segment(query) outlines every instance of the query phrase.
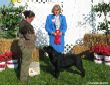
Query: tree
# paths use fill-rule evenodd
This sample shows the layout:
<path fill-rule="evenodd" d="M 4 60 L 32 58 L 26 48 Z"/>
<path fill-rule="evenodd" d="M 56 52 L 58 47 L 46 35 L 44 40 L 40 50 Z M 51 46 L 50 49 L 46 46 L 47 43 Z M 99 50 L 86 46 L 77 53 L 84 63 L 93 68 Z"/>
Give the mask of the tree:
<path fill-rule="evenodd" d="M 102 14 L 104 15 L 104 19 L 103 22 L 99 22 L 97 29 L 100 30 L 105 30 L 106 32 L 105 31 L 106 36 L 106 38 L 109 33 L 110 35 L 109 24 L 110 26 L 110 21 L 107 20 L 107 15 L 110 11 L 110 2 L 109 4 L 102 2 L 104 3 L 98 3 L 97 5 L 93 6 L 92 11 L 93 9 L 93 11 L 98 13 L 98 17 L 101 18 Z M 108 43 L 108 40 L 107 41 Z"/>
<path fill-rule="evenodd" d="M 18 24 L 22 19 L 22 15 L 21 17 L 23 10 L 24 12 L 24 7 L 20 7 L 22 6 L 18 7 L 8 6 L 9 7 L 3 6 L 1 7 L 0 8 L 0 12 L 1 10 L 0 15 L 0 37 L 7 38 L 15 38 L 16 36 L 16 32 L 17 32 L 19 28 L 18 29 Z"/>

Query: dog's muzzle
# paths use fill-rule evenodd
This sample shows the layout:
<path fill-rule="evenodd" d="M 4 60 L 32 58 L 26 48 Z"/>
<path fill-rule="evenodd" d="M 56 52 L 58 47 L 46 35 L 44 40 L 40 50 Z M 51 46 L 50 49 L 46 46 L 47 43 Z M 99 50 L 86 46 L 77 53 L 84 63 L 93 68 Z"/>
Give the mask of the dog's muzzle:
<path fill-rule="evenodd" d="M 45 56 L 49 56 L 47 52 L 44 53 Z"/>
<path fill-rule="evenodd" d="M 43 47 L 42 50 L 43 51 L 45 56 L 48 56 L 48 54 L 44 49 Z"/>

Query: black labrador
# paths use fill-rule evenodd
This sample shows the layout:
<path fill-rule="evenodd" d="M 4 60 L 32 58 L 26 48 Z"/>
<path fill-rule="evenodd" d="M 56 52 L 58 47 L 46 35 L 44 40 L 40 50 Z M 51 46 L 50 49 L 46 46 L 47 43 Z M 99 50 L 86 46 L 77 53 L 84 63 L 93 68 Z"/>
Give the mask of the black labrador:
<path fill-rule="evenodd" d="M 48 52 L 48 54 L 50 61 L 54 67 L 55 68 L 54 73 L 54 75 L 57 79 L 59 76 L 61 67 L 62 68 L 66 68 L 70 67 L 75 66 L 80 70 L 81 77 L 84 77 L 85 75 L 85 68 L 84 70 L 82 60 L 80 56 L 77 56 L 73 54 L 66 54 L 58 53 L 55 49 L 54 51 L 53 47 L 49 46 L 45 47 L 43 47 L 43 49 L 47 54 Z"/>

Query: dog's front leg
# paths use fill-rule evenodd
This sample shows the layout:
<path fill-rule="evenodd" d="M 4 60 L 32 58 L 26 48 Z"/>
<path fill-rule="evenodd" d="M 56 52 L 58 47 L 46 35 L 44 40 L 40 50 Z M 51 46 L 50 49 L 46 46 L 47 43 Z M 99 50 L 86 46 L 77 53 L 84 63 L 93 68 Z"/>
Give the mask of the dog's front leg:
<path fill-rule="evenodd" d="M 58 65 L 55 65 L 55 78 L 57 78 L 57 80 L 60 74 L 60 70 Z"/>

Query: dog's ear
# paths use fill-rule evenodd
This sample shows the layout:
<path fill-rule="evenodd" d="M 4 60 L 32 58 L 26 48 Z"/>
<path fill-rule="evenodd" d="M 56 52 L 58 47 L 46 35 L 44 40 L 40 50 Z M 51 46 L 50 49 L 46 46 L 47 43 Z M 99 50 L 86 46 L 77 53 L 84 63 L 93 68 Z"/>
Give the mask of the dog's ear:
<path fill-rule="evenodd" d="M 44 46 L 43 48 L 44 52 L 52 53 L 53 49 L 54 50 L 52 46 Z"/>
<path fill-rule="evenodd" d="M 48 46 L 49 49 L 53 50 L 53 47 L 52 46 Z"/>
<path fill-rule="evenodd" d="M 47 46 L 45 46 L 41 49 L 45 52 L 47 48 Z"/>
<path fill-rule="evenodd" d="M 44 46 L 43 49 L 47 49 L 48 46 Z"/>
<path fill-rule="evenodd" d="M 43 50 L 47 52 L 48 51 L 51 49 L 51 46 L 45 46 L 44 45 Z"/>

